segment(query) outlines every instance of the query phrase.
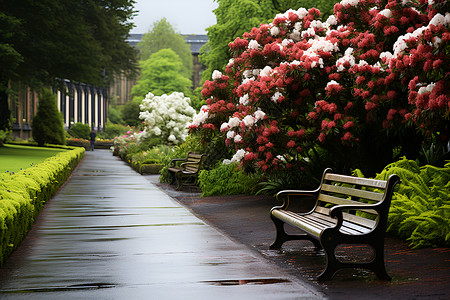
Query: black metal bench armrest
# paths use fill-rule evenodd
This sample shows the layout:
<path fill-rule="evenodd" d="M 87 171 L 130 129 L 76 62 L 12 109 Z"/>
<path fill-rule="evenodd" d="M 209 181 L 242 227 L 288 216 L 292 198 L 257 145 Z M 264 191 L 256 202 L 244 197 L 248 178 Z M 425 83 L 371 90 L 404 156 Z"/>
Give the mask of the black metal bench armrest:
<path fill-rule="evenodd" d="M 291 201 L 294 202 L 300 200 L 298 199 L 291 199 L 290 195 L 294 196 L 293 195 L 300 197 L 308 197 L 317 199 L 320 189 L 315 189 L 317 190 L 283 190 L 277 193 L 276 198 L 278 200 L 282 199 L 283 203 L 283 205 L 276 208 L 283 209 L 287 209 L 288 206 Z"/>
<path fill-rule="evenodd" d="M 379 205 L 383 202 L 379 202 L 381 203 L 373 204 L 349 205 L 339 205 L 331 208 L 330 213 L 330 217 L 336 218 L 338 220 L 336 225 L 335 228 L 338 228 L 342 226 L 343 220 L 343 212 L 347 210 L 366 210 L 370 209 L 371 210 L 375 210 L 379 215 L 385 213 L 387 215 L 388 211 L 383 212 L 382 206 Z"/>
<path fill-rule="evenodd" d="M 172 159 L 170 162 L 169 167 L 175 167 L 176 163 L 180 161 L 185 161 L 188 159 L 186 158 L 182 159 Z"/>

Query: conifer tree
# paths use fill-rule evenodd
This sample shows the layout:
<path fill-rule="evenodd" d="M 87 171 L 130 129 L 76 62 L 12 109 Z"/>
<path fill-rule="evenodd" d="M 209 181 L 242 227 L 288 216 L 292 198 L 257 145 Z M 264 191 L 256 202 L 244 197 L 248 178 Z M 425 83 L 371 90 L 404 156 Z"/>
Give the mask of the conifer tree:
<path fill-rule="evenodd" d="M 65 131 L 61 115 L 57 107 L 56 96 L 48 89 L 44 89 L 40 96 L 39 104 L 37 113 L 32 122 L 32 133 L 33 139 L 37 142 L 39 146 L 43 146 L 45 144 L 53 144 L 64 145 L 66 142 L 65 135 Z"/>

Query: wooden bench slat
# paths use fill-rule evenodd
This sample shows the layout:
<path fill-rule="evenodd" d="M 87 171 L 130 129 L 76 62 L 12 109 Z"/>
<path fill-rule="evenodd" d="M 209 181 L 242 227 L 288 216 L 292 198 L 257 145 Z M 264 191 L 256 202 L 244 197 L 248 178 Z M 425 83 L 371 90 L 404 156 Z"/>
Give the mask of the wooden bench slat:
<path fill-rule="evenodd" d="M 369 229 L 373 229 L 376 225 L 377 221 L 369 219 L 355 215 L 344 212 L 343 215 L 344 220 L 346 220 L 350 222 L 355 223 L 363 227 L 365 227 Z M 325 215 L 329 216 L 330 212 L 330 209 L 328 208 L 318 206 L 317 208 L 316 206 L 315 212 L 318 212 L 324 215 Z M 370 211 L 375 214 L 377 213 L 374 211 Z"/>
<path fill-rule="evenodd" d="M 360 202 L 342 198 L 334 196 L 332 196 L 324 194 L 320 194 L 318 197 L 318 200 L 321 201 L 338 205 L 359 205 L 363 206 L 366 204 Z M 371 209 L 358 209 L 358 210 L 373 214 L 377 214 Z"/>
<path fill-rule="evenodd" d="M 384 189 L 386 188 L 386 181 L 372 179 L 355 177 L 344 175 L 334 174 L 328 173 L 324 175 L 324 179 L 327 180 L 340 182 L 345 183 L 370 187 Z"/>
<path fill-rule="evenodd" d="M 378 202 L 383 200 L 384 194 L 382 193 L 375 192 L 363 190 L 352 188 L 342 186 L 326 184 L 322 184 L 322 186 L 321 190 L 324 191 L 342 194 L 356 197 L 369 200 L 376 201 Z"/>

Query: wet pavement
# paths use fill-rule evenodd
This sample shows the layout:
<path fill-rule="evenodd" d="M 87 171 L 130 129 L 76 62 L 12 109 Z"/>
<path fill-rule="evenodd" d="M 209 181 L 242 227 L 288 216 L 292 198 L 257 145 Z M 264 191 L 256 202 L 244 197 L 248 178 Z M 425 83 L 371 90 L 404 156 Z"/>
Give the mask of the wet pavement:
<path fill-rule="evenodd" d="M 291 275 L 275 264 L 267 260 L 256 251 L 229 238 L 194 215 L 145 177 L 140 175 L 106 149 L 88 153 L 65 186 L 45 206 L 33 228 L 23 243 L 0 270 L 0 299 L 212 299 L 321 299 L 325 296 L 312 285 Z"/>

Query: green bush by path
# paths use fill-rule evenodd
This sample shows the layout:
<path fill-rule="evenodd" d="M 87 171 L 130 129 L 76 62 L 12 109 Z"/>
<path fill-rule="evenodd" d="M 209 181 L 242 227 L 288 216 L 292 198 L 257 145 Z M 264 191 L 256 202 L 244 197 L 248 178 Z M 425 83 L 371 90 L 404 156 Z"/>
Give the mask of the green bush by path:
<path fill-rule="evenodd" d="M 84 124 L 79 122 L 74 124 L 69 128 L 68 133 L 74 138 L 85 139 L 89 139 L 90 137 L 91 128 L 90 127 L 88 124 Z"/>
<path fill-rule="evenodd" d="M 260 177 L 256 174 L 249 175 L 241 171 L 238 163 L 231 163 L 229 164 L 218 164 L 217 167 L 209 171 L 205 170 L 200 171 L 198 181 L 199 181 L 199 185 L 202 191 L 202 196 L 221 195 L 246 194 L 254 192 L 254 188 L 260 181 Z"/>
<path fill-rule="evenodd" d="M 72 148 L 71 150 L 58 153 L 58 154 L 45 160 L 45 161 L 14 173 L 0 173 L 0 266 L 19 245 L 30 229 L 36 217 L 40 211 L 44 203 L 54 195 L 62 184 L 67 180 L 73 170 L 78 164 L 84 155 L 85 150 L 82 148 Z"/>
<path fill-rule="evenodd" d="M 392 174 L 396 174 L 400 176 L 401 182 L 396 189 L 398 189 L 393 196 L 388 219 L 388 232 L 408 240 L 413 248 L 446 246 L 450 246 L 450 161 L 442 168 L 427 165 L 421 167 L 414 161 L 404 158 L 389 165 L 379 174 L 374 178 L 385 180 Z M 358 170 L 356 175 L 361 176 L 361 172 Z"/>
<path fill-rule="evenodd" d="M 61 152 L 67 151 L 66 149 L 54 148 L 48 148 L 28 146 L 6 144 L 2 147 L 0 147 L 0 173 L 7 172 L 16 172 L 20 170 L 42 162 L 46 159 L 55 155 Z"/>

